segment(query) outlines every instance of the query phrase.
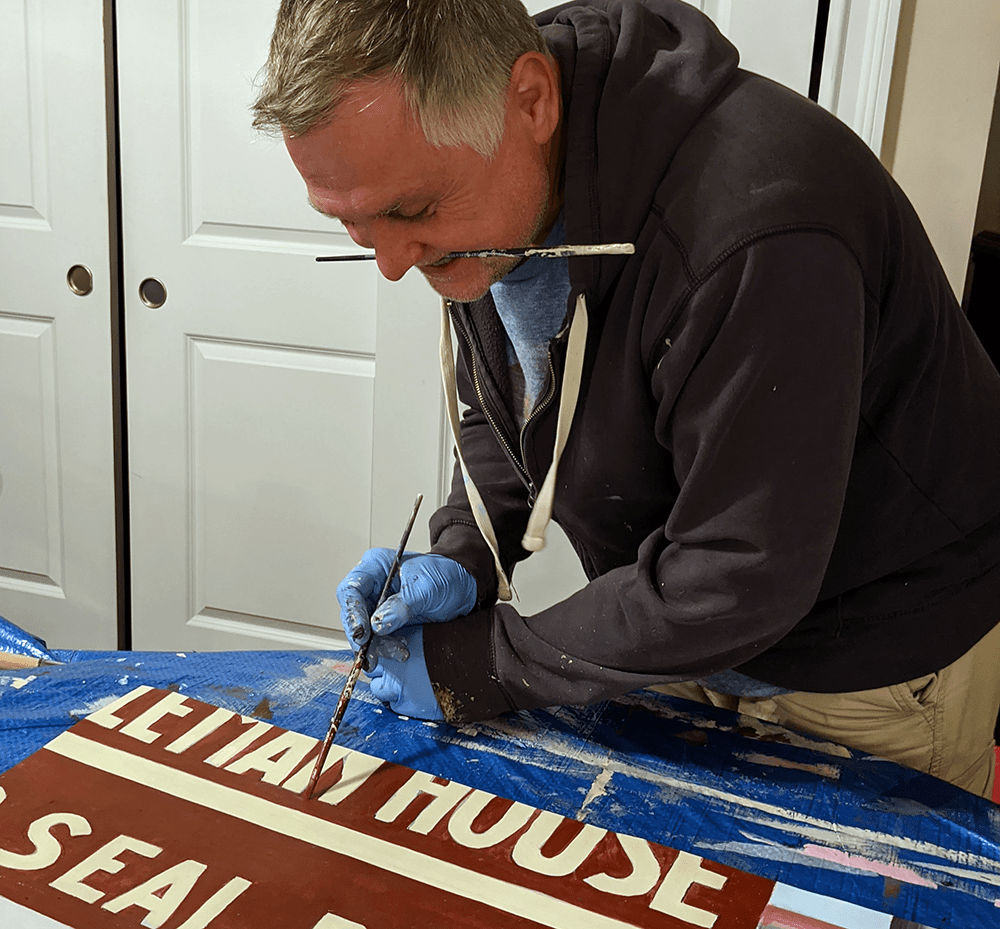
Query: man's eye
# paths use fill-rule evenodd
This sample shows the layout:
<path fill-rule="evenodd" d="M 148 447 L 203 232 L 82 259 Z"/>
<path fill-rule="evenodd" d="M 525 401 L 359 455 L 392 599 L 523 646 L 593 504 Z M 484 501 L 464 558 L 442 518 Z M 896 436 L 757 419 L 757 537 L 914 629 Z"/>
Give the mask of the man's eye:
<path fill-rule="evenodd" d="M 431 206 L 429 205 L 419 211 L 414 213 L 406 213 L 398 209 L 391 214 L 395 218 L 405 221 L 417 221 L 429 217 L 432 213 Z"/>

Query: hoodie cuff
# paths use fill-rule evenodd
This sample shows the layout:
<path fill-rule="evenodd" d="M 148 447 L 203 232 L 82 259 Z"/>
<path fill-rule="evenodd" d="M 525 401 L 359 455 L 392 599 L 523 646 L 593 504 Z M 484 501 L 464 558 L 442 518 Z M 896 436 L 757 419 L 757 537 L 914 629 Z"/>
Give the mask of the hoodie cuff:
<path fill-rule="evenodd" d="M 424 625 L 424 653 L 427 669 L 436 698 L 446 720 L 457 725 L 493 718 L 514 708 L 500 685 L 493 664 L 492 634 L 493 630 L 493 609 L 486 609 L 443 623 Z"/>

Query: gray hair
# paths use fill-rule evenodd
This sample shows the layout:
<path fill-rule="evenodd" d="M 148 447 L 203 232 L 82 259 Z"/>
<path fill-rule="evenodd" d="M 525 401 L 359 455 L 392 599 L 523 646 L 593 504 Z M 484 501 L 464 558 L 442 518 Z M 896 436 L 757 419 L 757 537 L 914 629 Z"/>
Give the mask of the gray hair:
<path fill-rule="evenodd" d="M 352 83 L 388 77 L 400 79 L 406 101 L 429 143 L 436 146 L 469 145 L 486 158 L 495 154 L 504 130 L 505 97 L 513 64 L 523 54 L 532 50 L 550 56 L 544 39 L 520 0 L 281 0 L 259 96 L 252 107 L 254 128 L 300 135 L 328 120 Z"/>

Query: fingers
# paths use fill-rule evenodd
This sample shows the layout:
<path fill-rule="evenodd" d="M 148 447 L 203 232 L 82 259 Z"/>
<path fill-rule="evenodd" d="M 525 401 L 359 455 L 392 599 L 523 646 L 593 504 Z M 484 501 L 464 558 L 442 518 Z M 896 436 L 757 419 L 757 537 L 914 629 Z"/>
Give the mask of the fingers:
<path fill-rule="evenodd" d="M 364 554 L 360 562 L 343 580 L 337 588 L 337 598 L 341 608 L 341 621 L 350 644 L 355 650 L 366 642 L 371 635 L 370 615 L 381 593 L 394 553 L 387 549 L 371 549 Z"/>
<path fill-rule="evenodd" d="M 405 592 L 388 598 L 378 610 L 371 617 L 370 625 L 375 634 L 379 636 L 385 636 L 407 625 L 416 618 L 422 615 L 417 608 L 408 603 Z"/>
<path fill-rule="evenodd" d="M 389 634 L 405 626 L 420 623 L 446 621 L 465 613 L 475 605 L 476 586 L 470 575 L 456 562 L 445 557 L 431 554 L 413 557 L 404 561 L 400 567 L 398 593 L 388 598 L 372 617 L 371 628 L 379 635 Z"/>
<path fill-rule="evenodd" d="M 341 605 L 341 622 L 350 645 L 354 651 L 368 640 L 371 634 L 371 628 L 368 613 L 368 606 L 365 598 L 355 592 L 349 591 L 342 593 L 338 588 L 338 599 Z"/>

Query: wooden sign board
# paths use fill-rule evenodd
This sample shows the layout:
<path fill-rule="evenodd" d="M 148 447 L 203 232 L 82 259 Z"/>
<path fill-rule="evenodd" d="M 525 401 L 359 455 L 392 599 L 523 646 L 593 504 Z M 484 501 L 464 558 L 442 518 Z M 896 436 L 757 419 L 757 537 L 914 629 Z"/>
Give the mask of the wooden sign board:
<path fill-rule="evenodd" d="M 586 824 L 334 745 L 314 800 L 302 796 L 318 747 L 318 740 L 163 690 L 140 687 L 66 731 L 0 778 L 0 926 L 27 929 L 122 927 L 167 929 L 402 929 L 414 927 L 567 927 L 571 929 L 759 929 L 823 929 L 842 926 L 778 906 L 774 882 L 631 836 Z"/>

